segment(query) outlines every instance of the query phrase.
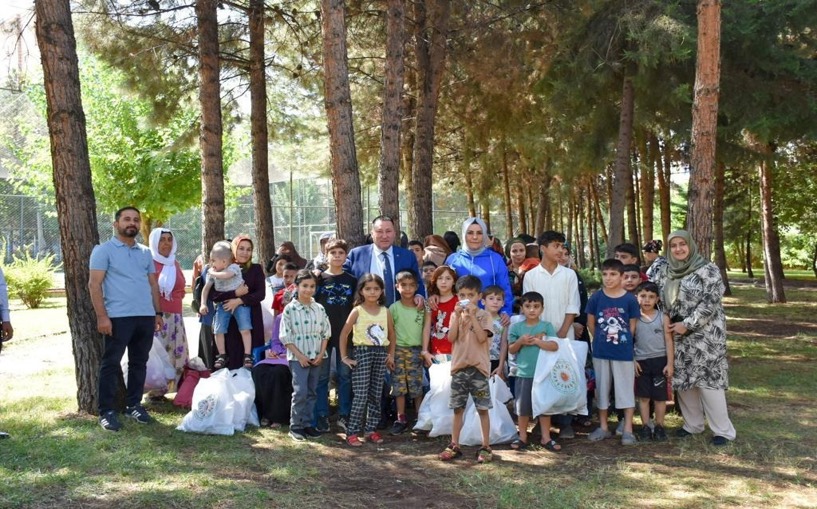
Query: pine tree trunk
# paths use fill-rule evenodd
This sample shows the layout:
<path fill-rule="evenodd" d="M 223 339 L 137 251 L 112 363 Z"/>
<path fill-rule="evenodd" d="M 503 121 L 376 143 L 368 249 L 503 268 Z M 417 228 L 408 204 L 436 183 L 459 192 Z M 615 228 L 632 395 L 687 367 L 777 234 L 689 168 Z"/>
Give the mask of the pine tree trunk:
<path fill-rule="evenodd" d="M 490 205 L 488 199 L 483 199 L 481 202 L 481 217 L 485 223 L 488 231 L 487 233 L 492 234 L 491 224 Z"/>
<path fill-rule="evenodd" d="M 99 243 L 95 204 L 86 134 L 86 122 L 81 99 L 76 43 L 68 0 L 36 0 L 35 4 L 36 16 L 36 35 L 42 61 L 47 108 L 47 122 L 50 136 L 55 192 L 66 286 L 67 310 L 72 341 L 77 389 L 77 402 L 79 411 L 91 414 L 97 413 L 97 383 L 99 366 L 102 355 L 102 343 L 96 327 L 96 317 L 90 298 L 87 284 L 90 272 L 88 262 L 93 247 Z"/>
<path fill-rule="evenodd" d="M 535 223 L 535 231 L 534 236 L 538 237 L 542 233 L 546 230 L 552 229 L 552 219 L 550 201 L 550 191 L 551 181 L 550 168 L 551 162 L 549 158 L 545 162 L 541 176 L 541 181 L 538 190 L 538 198 Z"/>
<path fill-rule="evenodd" d="M 380 213 L 393 217 L 396 231 L 400 232 L 399 193 L 399 186 L 402 110 L 403 101 L 402 95 L 404 76 L 404 0 L 388 0 L 387 9 L 385 81 L 381 129 L 381 151 L 379 165 L 379 203 Z"/>
<path fill-rule="evenodd" d="M 506 236 L 509 240 L 514 237 L 513 215 L 511 199 L 509 170 L 507 154 L 507 146 L 503 140 L 502 146 L 503 150 L 502 154 L 503 174 L 503 203 L 506 219 L 506 227 L 507 231 Z"/>
<path fill-rule="evenodd" d="M 632 177 L 630 163 L 630 149 L 633 131 L 634 93 L 634 88 L 630 77 L 624 77 L 623 85 L 618 142 L 617 146 L 609 214 L 609 235 L 607 241 L 607 257 L 613 257 L 615 246 L 624 242 L 624 219 L 625 201 L 628 195 L 631 195 L 632 183 Z"/>
<path fill-rule="evenodd" d="M 639 221 L 639 200 L 637 170 L 637 166 L 633 166 L 632 163 L 637 158 L 631 156 L 631 170 L 628 174 L 630 179 L 628 187 L 629 192 L 627 198 L 627 212 L 628 234 L 628 240 L 636 246 L 640 246 Z"/>
<path fill-rule="evenodd" d="M 411 228 L 420 239 L 433 233 L 432 173 L 436 114 L 447 49 L 448 26 L 450 14 L 450 0 L 419 0 L 414 2 L 414 11 L 416 27 L 415 42 L 419 91 L 414 151 L 413 181 L 414 189 L 413 204 L 415 223 Z"/>
<path fill-rule="evenodd" d="M 715 182 L 715 197 L 713 207 L 714 245 L 713 253 L 714 257 L 714 261 L 720 270 L 725 289 L 724 295 L 732 295 L 727 272 L 727 263 L 724 244 L 724 219 L 725 171 L 725 166 L 721 161 L 716 165 Z"/>
<path fill-rule="evenodd" d="M 220 88 L 220 74 L 217 5 L 218 0 L 198 0 L 195 5 L 198 28 L 199 58 L 200 62 L 199 71 L 200 82 L 199 97 L 201 112 L 200 145 L 201 151 L 202 209 L 202 253 L 208 253 L 214 243 L 225 238 L 225 212 L 222 140 L 222 118 Z"/>
<path fill-rule="evenodd" d="M 343 0 L 321 0 L 321 16 L 323 44 L 325 107 L 327 114 L 328 128 L 330 139 L 330 154 L 338 236 L 346 240 L 351 247 L 362 244 L 364 236 L 363 231 L 363 214 L 361 198 L 361 189 L 356 151 L 346 45 L 345 7 Z"/>
<path fill-rule="evenodd" d="M 267 97 L 266 93 L 264 0 L 250 0 L 249 19 L 250 53 L 250 82 L 252 166 L 253 200 L 255 216 L 255 248 L 261 261 L 265 262 L 275 256 L 274 226 L 270 193 L 268 154 Z"/>
<path fill-rule="evenodd" d="M 528 214 L 526 209 L 525 196 L 524 176 L 520 175 L 516 186 L 517 216 L 518 214 L 520 225 L 520 232 L 528 234 L 529 233 L 528 224 Z"/>
<path fill-rule="evenodd" d="M 469 217 L 477 217 L 473 178 L 471 167 L 471 155 L 472 155 L 470 143 L 466 132 L 463 133 L 463 146 L 462 150 L 463 158 L 463 173 L 465 177 L 466 191 L 466 198 Z"/>
<path fill-rule="evenodd" d="M 600 204 L 600 200 L 596 186 L 597 181 L 592 181 L 590 189 L 591 189 L 593 205 L 595 213 L 596 220 L 601 228 L 602 232 L 602 238 L 607 240 L 608 236 L 606 229 L 603 215 Z M 597 243 L 599 240 L 597 238 Z"/>
<path fill-rule="evenodd" d="M 761 161 L 759 170 L 760 174 L 761 218 L 763 239 L 765 282 L 768 303 L 785 303 L 786 299 L 783 286 L 783 270 L 780 251 L 780 243 L 776 219 L 773 206 L 773 163 L 770 155 Z"/>
<path fill-rule="evenodd" d="M 541 231 L 541 230 L 536 231 L 536 225 L 538 213 L 536 201 L 534 198 L 534 186 L 529 176 L 535 174 L 532 169 L 531 172 L 526 178 L 527 200 L 528 211 L 529 217 L 528 221 L 530 226 L 534 228 L 534 231 L 530 234 L 536 238 Z"/>
<path fill-rule="evenodd" d="M 402 157 L 402 165 L 401 169 L 405 198 L 404 203 L 409 204 L 406 208 L 409 229 L 416 224 L 415 210 L 412 204 L 414 203 L 413 168 L 414 153 L 413 148 L 415 140 L 416 92 L 417 87 L 415 69 L 410 60 L 412 46 L 404 44 L 406 61 L 405 70 L 405 80 L 407 93 L 403 96 L 404 106 L 404 117 L 401 135 Z M 419 238 L 411 228 L 412 238 Z"/>
<path fill-rule="evenodd" d="M 654 133 L 650 131 L 648 150 L 649 158 L 644 168 L 644 174 L 642 177 L 642 220 L 643 226 L 642 235 L 645 242 L 655 239 L 654 222 L 655 192 L 656 176 L 656 168 L 660 163 L 660 150 L 658 140 Z"/>
<path fill-rule="evenodd" d="M 752 266 L 751 236 L 751 231 L 747 231 L 746 238 L 745 258 L 747 277 L 754 280 L 754 274 Z"/>
<path fill-rule="evenodd" d="M 712 214 L 714 195 L 714 178 L 715 168 L 720 67 L 720 18 L 721 4 L 719 0 L 698 0 L 697 12 L 698 26 L 698 39 L 696 73 L 692 113 L 691 152 L 689 194 L 687 214 L 687 227 L 699 250 L 704 258 L 710 258 L 713 235 Z"/>
<path fill-rule="evenodd" d="M 668 237 L 671 232 L 671 195 L 670 191 L 671 179 L 671 156 L 672 150 L 669 139 L 664 138 L 663 163 L 663 167 L 657 167 L 660 208 L 662 240 L 666 243 Z"/>

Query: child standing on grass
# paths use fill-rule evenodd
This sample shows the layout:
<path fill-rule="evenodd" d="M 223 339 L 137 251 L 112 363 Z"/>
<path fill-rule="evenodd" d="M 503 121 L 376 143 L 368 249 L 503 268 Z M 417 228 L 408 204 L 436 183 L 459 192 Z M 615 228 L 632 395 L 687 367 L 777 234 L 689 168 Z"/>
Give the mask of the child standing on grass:
<path fill-rule="evenodd" d="M 406 396 L 413 396 L 415 410 L 419 410 L 423 397 L 423 359 L 420 353 L 422 349 L 423 337 L 428 334 L 429 327 L 425 309 L 417 309 L 414 298 L 418 288 L 417 275 L 410 271 L 401 271 L 395 276 L 396 286 L 400 299 L 392 304 L 389 309 L 393 318 L 396 340 L 395 365 L 391 380 L 391 396 L 395 398 L 397 409 L 397 418 L 391 430 L 392 435 L 401 434 L 409 428 L 406 413 Z"/>
<path fill-rule="evenodd" d="M 636 395 L 642 420 L 642 427 L 639 434 L 641 440 L 653 439 L 664 442 L 668 438 L 664 426 L 664 418 L 666 411 L 666 402 L 668 397 L 667 380 L 672 380 L 674 349 L 672 334 L 669 330 L 669 317 L 657 309 L 660 291 L 654 282 L 641 283 L 636 292 L 641 314 L 634 333 L 634 348 L 636 383 Z M 652 424 L 649 418 L 651 401 L 654 402 L 655 418 Z"/>
<path fill-rule="evenodd" d="M 511 325 L 508 337 L 508 351 L 516 356 L 517 368 L 515 382 L 515 408 L 518 418 L 519 438 L 511 444 L 511 448 L 522 451 L 528 447 L 528 427 L 530 420 L 534 418 L 532 406 L 532 392 L 535 370 L 540 350 L 558 351 L 558 343 L 547 339 L 553 337 L 557 334 L 551 323 L 541 320 L 544 303 L 543 297 L 538 292 L 527 292 L 521 296 L 519 300 L 525 320 Z M 560 452 L 561 447 L 550 435 L 551 415 L 539 415 L 538 419 L 542 436 L 541 444 L 547 451 Z"/>
<path fill-rule="evenodd" d="M 451 317 L 457 305 L 458 299 L 454 292 L 454 286 L 457 280 L 456 272 L 450 267 L 444 265 L 437 268 L 432 275 L 429 290 L 429 297 L 436 295 L 439 297 L 437 308 L 430 313 L 430 330 L 429 335 L 423 337 L 423 348 L 421 354 L 427 367 L 431 366 L 435 357 L 439 360 L 449 360 L 452 350 L 452 345 L 448 337 Z"/>
<path fill-rule="evenodd" d="M 603 288 L 591 296 L 587 304 L 588 330 L 593 339 L 592 348 L 593 362 L 597 387 L 596 392 L 600 423 L 600 427 L 589 434 L 589 441 L 599 441 L 611 437 L 607 422 L 611 388 L 615 386 L 615 399 L 617 408 L 623 410 L 625 418 L 623 432 L 621 441 L 622 445 L 635 445 L 636 441 L 632 429 L 635 401 L 633 388 L 635 380 L 634 353 L 632 333 L 640 316 L 640 311 L 637 299 L 622 287 L 623 264 L 620 260 L 608 259 L 602 263 L 602 278 Z"/>
<path fill-rule="evenodd" d="M 363 426 L 364 413 L 366 418 L 365 429 L 365 437 L 368 442 L 379 444 L 383 442 L 383 437 L 376 431 L 381 416 L 380 397 L 382 392 L 386 368 L 394 370 L 395 336 L 393 322 L 389 311 L 385 304 L 384 283 L 382 277 L 367 272 L 358 281 L 353 310 L 352 310 L 340 335 L 339 350 L 342 362 L 352 370 L 352 387 L 353 395 L 351 413 L 346 432 L 346 443 L 353 447 L 359 447 L 363 445 L 358 436 Z M 349 333 L 353 335 L 354 354 L 350 355 L 348 344 Z"/>
<path fill-rule="evenodd" d="M 456 285 L 457 295 L 459 300 L 450 322 L 449 339 L 453 346 L 451 362 L 451 389 L 449 406 L 454 412 L 452 428 L 452 441 L 439 456 L 442 461 L 450 461 L 462 455 L 459 445 L 459 438 L 464 419 L 464 414 L 469 395 L 473 398 L 479 416 L 482 437 L 480 448 L 477 452 L 476 459 L 479 464 L 492 461 L 492 452 L 489 441 L 490 429 L 490 421 L 488 411 L 493 407 L 488 379 L 490 371 L 490 348 L 492 332 L 492 321 L 489 313 L 478 308 L 477 304 L 481 298 L 482 283 L 477 276 L 467 275 L 458 279 Z"/>
<path fill-rule="evenodd" d="M 338 378 L 337 395 L 339 410 L 338 425 L 344 432 L 351 410 L 351 371 L 341 360 L 339 349 L 340 334 L 353 307 L 357 279 L 342 269 L 348 255 L 348 244 L 342 239 L 331 239 L 326 242 L 324 259 L 328 266 L 320 275 L 316 299 L 325 309 L 331 324 L 332 336 L 327 347 L 327 362 L 322 365 L 317 390 L 316 417 L 316 428 L 322 432 L 330 432 L 329 419 L 329 389 L 331 372 L 332 352 L 335 351 L 335 365 Z"/>
<path fill-rule="evenodd" d="M 225 241 L 220 241 L 214 244 L 210 254 L 210 264 L 207 274 L 207 280 L 202 292 L 200 314 L 205 316 L 209 311 L 207 304 L 211 289 L 221 292 L 233 291 L 239 288 L 244 282 L 241 271 L 241 267 L 234 262 L 231 245 Z M 217 351 L 217 355 L 214 365 L 215 371 L 224 368 L 228 360 L 225 347 L 225 335 L 229 327 L 230 319 L 235 317 L 242 340 L 244 349 L 244 359 L 243 366 L 247 369 L 252 369 L 254 362 L 251 351 L 251 339 L 252 324 L 250 308 L 245 305 L 238 306 L 231 312 L 224 308 L 223 303 L 219 301 L 216 305 L 213 329 Z"/>
<path fill-rule="evenodd" d="M 292 375 L 293 392 L 289 436 L 296 441 L 303 441 L 308 437 L 315 438 L 321 435 L 312 425 L 320 367 L 324 359 L 328 341 L 331 335 L 331 326 L 324 308 L 313 299 L 317 284 L 317 277 L 308 270 L 300 270 L 295 279 L 298 297 L 284 307 L 281 320 L 280 339 L 287 349 L 287 357 Z"/>
<path fill-rule="evenodd" d="M 508 329 L 502 325 L 500 313 L 504 306 L 505 295 L 503 290 L 500 286 L 492 285 L 486 288 L 483 292 L 482 301 L 484 309 L 488 312 L 492 320 L 492 333 L 490 351 L 491 376 L 498 375 L 504 380 L 506 377 L 506 361 L 508 353 Z"/>

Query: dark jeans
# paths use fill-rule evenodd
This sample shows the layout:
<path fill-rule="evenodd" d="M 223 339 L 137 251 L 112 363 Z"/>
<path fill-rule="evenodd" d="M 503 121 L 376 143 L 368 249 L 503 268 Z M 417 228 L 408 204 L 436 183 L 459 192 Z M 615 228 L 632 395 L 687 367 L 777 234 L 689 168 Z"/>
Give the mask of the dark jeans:
<path fill-rule="evenodd" d="M 128 372 L 126 402 L 128 407 L 137 405 L 141 402 L 146 375 L 146 365 L 153 340 L 155 316 L 133 317 L 111 318 L 112 326 L 112 335 L 103 335 L 104 345 L 104 350 L 99 373 L 98 406 L 100 415 L 105 412 L 114 409 L 118 380 L 121 373 L 120 363 L 126 349 L 128 350 Z"/>
<path fill-rule="evenodd" d="M 349 417 L 351 410 L 352 391 L 351 388 L 351 371 L 349 367 L 341 361 L 339 349 L 330 345 L 326 349 L 327 357 L 320 366 L 320 374 L 317 387 L 317 399 L 315 407 L 315 416 L 314 423 L 316 426 L 318 417 L 329 417 L 329 390 L 333 349 L 336 353 L 335 358 L 336 372 L 338 376 L 338 389 L 339 415 Z"/>

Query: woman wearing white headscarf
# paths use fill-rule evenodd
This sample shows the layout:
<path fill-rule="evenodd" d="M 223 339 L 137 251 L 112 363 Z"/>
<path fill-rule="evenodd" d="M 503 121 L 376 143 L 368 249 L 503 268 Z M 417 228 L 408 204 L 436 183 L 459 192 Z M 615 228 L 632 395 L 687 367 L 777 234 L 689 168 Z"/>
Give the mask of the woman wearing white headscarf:
<path fill-rule="evenodd" d="M 505 296 L 505 301 L 501 312 L 510 317 L 512 310 L 513 296 L 509 278 L 509 274 L 504 257 L 489 247 L 491 244 L 485 223 L 481 219 L 472 217 L 465 220 L 462 228 L 463 244 L 457 252 L 448 256 L 445 264 L 454 269 L 458 277 L 469 275 L 477 276 L 482 283 L 483 290 L 489 286 L 496 285 L 503 289 Z"/>
<path fill-rule="evenodd" d="M 724 288 L 719 268 L 699 254 L 696 244 L 687 231 L 679 230 L 670 234 L 667 240 L 669 251 L 666 268 L 662 270 L 665 281 L 661 297 L 670 320 L 675 345 L 673 386 L 678 392 L 678 400 L 684 419 L 684 425 L 676 434 L 681 437 L 703 432 L 706 420 L 713 433 L 712 445 L 724 445 L 735 439 L 736 433 L 728 414 L 725 392 L 728 388 L 728 371 L 725 318 L 722 300 Z"/>
<path fill-rule="evenodd" d="M 172 232 L 165 228 L 156 228 L 151 231 L 149 239 L 149 245 L 153 258 L 158 278 L 161 308 L 163 315 L 163 326 L 154 336 L 158 338 L 167 351 L 170 361 L 176 369 L 176 382 L 177 384 L 189 357 L 188 345 L 182 315 L 182 303 L 185 293 L 185 279 L 180 264 L 176 260 L 177 242 Z M 151 393 L 150 397 L 158 398 L 164 395 L 157 393 Z"/>

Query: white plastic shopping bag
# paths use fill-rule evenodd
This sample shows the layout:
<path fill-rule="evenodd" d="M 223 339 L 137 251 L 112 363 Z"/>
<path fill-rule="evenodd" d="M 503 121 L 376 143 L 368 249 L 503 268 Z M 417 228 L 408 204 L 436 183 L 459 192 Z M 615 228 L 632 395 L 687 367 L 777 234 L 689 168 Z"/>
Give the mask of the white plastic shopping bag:
<path fill-rule="evenodd" d="M 258 418 L 256 413 L 255 422 L 251 422 L 252 411 L 255 406 L 255 387 L 250 370 L 243 368 L 239 368 L 231 371 L 233 395 L 234 400 L 233 423 L 235 431 L 243 432 L 247 424 L 259 426 Z"/>
<path fill-rule="evenodd" d="M 143 391 L 146 393 L 150 391 L 167 391 L 169 382 L 176 380 L 176 372 L 175 368 L 171 362 L 168 354 L 158 337 L 154 336 L 152 345 L 146 366 L 146 377 Z M 127 387 L 129 359 L 128 349 L 121 359 L 121 366 L 125 383 Z"/>
<path fill-rule="evenodd" d="M 489 378 L 489 384 L 493 406 L 488 412 L 490 421 L 489 442 L 492 445 L 510 443 L 518 438 L 517 428 L 507 408 L 506 404 L 512 397 L 506 382 L 496 375 Z M 466 407 L 463 427 L 460 434 L 460 443 L 469 446 L 474 446 L 482 444 L 481 426 L 478 411 L 470 396 Z"/>
<path fill-rule="evenodd" d="M 414 429 L 428 431 L 430 437 L 451 434 L 453 418 L 453 412 L 449 407 L 451 379 L 451 362 L 439 362 L 429 367 L 430 389 L 425 396 L 418 412 L 418 419 Z"/>
<path fill-rule="evenodd" d="M 547 339 L 559 343 L 559 349 L 555 352 L 540 350 L 534 375 L 532 393 L 532 408 L 534 416 L 543 415 L 572 414 L 587 414 L 586 383 L 584 368 L 588 349 L 587 343 L 573 340 L 550 337 Z"/>
<path fill-rule="evenodd" d="M 231 372 L 225 368 L 215 372 L 208 378 L 201 379 L 194 390 L 192 405 L 192 410 L 186 414 L 181 423 L 176 429 L 181 431 L 220 435 L 234 435 L 234 390 Z"/>

